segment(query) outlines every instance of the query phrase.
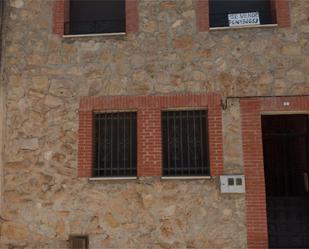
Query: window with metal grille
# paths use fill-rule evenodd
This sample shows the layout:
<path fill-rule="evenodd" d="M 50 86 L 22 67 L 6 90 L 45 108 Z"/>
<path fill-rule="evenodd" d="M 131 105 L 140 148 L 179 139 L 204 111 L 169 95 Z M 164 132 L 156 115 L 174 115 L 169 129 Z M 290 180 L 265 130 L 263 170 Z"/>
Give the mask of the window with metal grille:
<path fill-rule="evenodd" d="M 207 110 L 189 110 L 187 111 L 166 111 L 162 112 L 162 130 L 163 152 L 163 176 L 208 176 L 210 173 L 208 157 L 208 133 Z"/>
<path fill-rule="evenodd" d="M 70 16 L 69 21 L 65 23 L 65 34 L 83 34 L 106 33 L 112 33 L 125 32 L 125 0 L 70 0 Z"/>
<path fill-rule="evenodd" d="M 70 249 L 88 249 L 88 236 L 85 236 L 81 235 L 83 236 L 77 235 L 79 236 L 70 236 L 69 242 L 70 244 Z"/>
<path fill-rule="evenodd" d="M 275 12 L 271 9 L 271 0 L 209 0 L 209 15 L 210 27 L 224 27 L 229 26 L 228 14 L 238 14 L 245 13 L 258 12 L 260 21 L 260 24 L 273 24 L 275 21 Z"/>
<path fill-rule="evenodd" d="M 137 176 L 137 128 L 136 113 L 132 112 L 122 112 L 120 113 L 100 113 L 94 114 L 94 158 L 93 177 L 120 177 Z"/>

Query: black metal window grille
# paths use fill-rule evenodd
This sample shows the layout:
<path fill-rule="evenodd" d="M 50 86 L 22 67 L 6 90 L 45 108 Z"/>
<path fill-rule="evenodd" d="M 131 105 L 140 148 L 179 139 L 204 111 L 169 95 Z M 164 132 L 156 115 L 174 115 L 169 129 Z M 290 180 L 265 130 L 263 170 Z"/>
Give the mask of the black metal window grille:
<path fill-rule="evenodd" d="M 271 9 L 271 4 L 270 0 L 209 0 L 209 15 L 210 27 L 224 27 L 229 26 L 228 18 L 228 14 L 255 12 L 259 12 L 260 24 L 271 24 L 275 23 L 275 15 L 276 15 L 275 11 Z"/>
<path fill-rule="evenodd" d="M 93 177 L 122 177 L 137 176 L 137 128 L 136 113 L 132 112 L 122 112 L 120 113 L 104 113 L 94 114 L 94 158 Z"/>
<path fill-rule="evenodd" d="M 106 33 L 112 33 L 125 32 L 125 28 L 126 24 L 125 19 L 125 0 L 70 0 L 70 20 L 67 22 L 65 22 L 65 34 L 83 34 Z"/>
<path fill-rule="evenodd" d="M 207 110 L 189 110 L 187 111 L 166 111 L 162 112 L 162 130 L 163 152 L 163 176 L 208 176 L 210 172 L 208 156 L 208 131 Z"/>

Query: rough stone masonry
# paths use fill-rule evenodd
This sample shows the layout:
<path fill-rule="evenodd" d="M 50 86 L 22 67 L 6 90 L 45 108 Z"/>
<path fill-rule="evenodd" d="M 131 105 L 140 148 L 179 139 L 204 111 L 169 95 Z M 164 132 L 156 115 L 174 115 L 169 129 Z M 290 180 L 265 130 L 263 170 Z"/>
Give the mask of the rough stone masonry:
<path fill-rule="evenodd" d="M 211 180 L 188 180 L 166 181 L 153 177 L 148 177 L 133 181 L 90 182 L 77 176 L 78 105 L 80 96 L 125 95 L 153 95 L 192 92 L 219 92 L 224 96 L 265 96 L 309 94 L 309 45 L 308 0 L 291 1 L 291 28 L 262 28 L 201 32 L 197 31 L 195 4 L 193 0 L 150 1 L 146 0 L 139 1 L 139 33 L 115 37 L 98 37 L 64 38 L 52 34 L 52 17 L 53 1 L 41 0 L 10 0 L 8 8 L 4 55 L 4 81 L 6 117 L 3 121 L 6 130 L 4 139 L 3 166 L 4 177 L 0 248 L 67 248 L 69 234 L 89 234 L 90 248 L 149 248 L 154 249 L 183 248 L 232 249 L 247 248 L 245 199 L 243 194 L 220 194 L 216 178 Z M 236 99 L 230 102 L 223 114 L 224 156 L 224 173 L 243 173 L 243 167 L 239 103 Z"/>

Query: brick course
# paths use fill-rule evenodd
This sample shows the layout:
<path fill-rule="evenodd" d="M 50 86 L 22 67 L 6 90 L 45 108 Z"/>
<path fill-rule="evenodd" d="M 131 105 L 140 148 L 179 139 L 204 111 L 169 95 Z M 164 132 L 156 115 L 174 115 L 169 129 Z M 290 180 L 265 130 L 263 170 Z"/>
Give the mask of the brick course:
<path fill-rule="evenodd" d="M 161 116 L 161 110 L 172 108 L 204 108 L 208 110 L 208 116 L 210 161 L 211 175 L 216 176 L 222 174 L 223 170 L 222 118 L 221 111 L 221 99 L 219 94 L 215 94 L 186 95 L 164 96 L 117 96 L 95 97 L 83 97 L 80 102 L 79 118 L 79 138 L 78 177 L 91 177 L 92 171 L 92 149 L 93 145 L 92 140 L 92 112 L 97 111 L 107 112 L 116 110 L 119 111 L 137 111 L 138 139 L 138 176 L 161 176 L 162 168 Z"/>
<path fill-rule="evenodd" d="M 198 30 L 201 32 L 210 30 L 209 29 L 209 0 L 198 0 L 197 5 L 197 11 L 196 9 L 197 15 L 197 20 Z"/>
<path fill-rule="evenodd" d="M 275 4 L 276 19 L 276 23 L 277 23 L 279 27 L 289 27 L 290 25 L 291 20 L 290 19 L 290 14 L 289 1 L 287 0 L 272 0 Z"/>
<path fill-rule="evenodd" d="M 265 182 L 263 159 L 262 133 L 261 122 L 261 115 L 264 113 L 309 113 L 309 97 L 283 97 L 247 98 L 241 99 L 240 104 L 242 120 L 241 119 L 242 128 L 243 150 L 244 166 L 244 170 L 246 178 L 246 196 L 247 218 L 247 231 L 248 249 L 268 249 L 268 243 L 267 219 L 266 206 Z M 290 104 L 288 105 L 284 104 L 285 102 Z"/>
<path fill-rule="evenodd" d="M 69 12 L 65 9 L 68 8 L 69 8 L 69 4 L 64 3 L 67 1 L 70 2 L 67 0 L 55 0 L 53 7 L 53 32 L 54 34 L 63 35 L 64 33 L 64 23 L 67 18 L 67 17 L 64 16 Z"/>
<path fill-rule="evenodd" d="M 129 33 L 137 33 L 139 28 L 138 8 L 138 0 L 126 0 L 126 32 Z"/>

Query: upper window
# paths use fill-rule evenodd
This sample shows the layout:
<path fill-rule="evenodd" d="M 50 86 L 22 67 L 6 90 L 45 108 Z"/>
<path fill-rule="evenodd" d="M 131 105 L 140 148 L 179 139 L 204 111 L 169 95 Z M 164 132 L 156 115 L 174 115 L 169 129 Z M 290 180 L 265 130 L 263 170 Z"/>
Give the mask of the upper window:
<path fill-rule="evenodd" d="M 128 177 L 137 175 L 137 128 L 136 113 L 128 112 L 123 112 L 121 113 L 104 113 L 94 114 L 94 158 L 93 177 Z"/>
<path fill-rule="evenodd" d="M 223 27 L 236 26 L 259 25 L 271 24 L 275 23 L 275 14 L 271 4 L 271 0 L 209 0 L 209 9 L 210 27 Z"/>
<path fill-rule="evenodd" d="M 114 33 L 125 32 L 125 0 L 70 0 L 69 17 L 67 22 L 65 22 L 65 34 L 87 34 L 110 33 Z"/>
<path fill-rule="evenodd" d="M 189 111 L 164 111 L 162 114 L 162 129 L 163 151 L 163 176 L 208 176 L 210 173 L 208 155 L 208 138 L 207 115 L 207 111 L 203 110 L 193 110 Z"/>

